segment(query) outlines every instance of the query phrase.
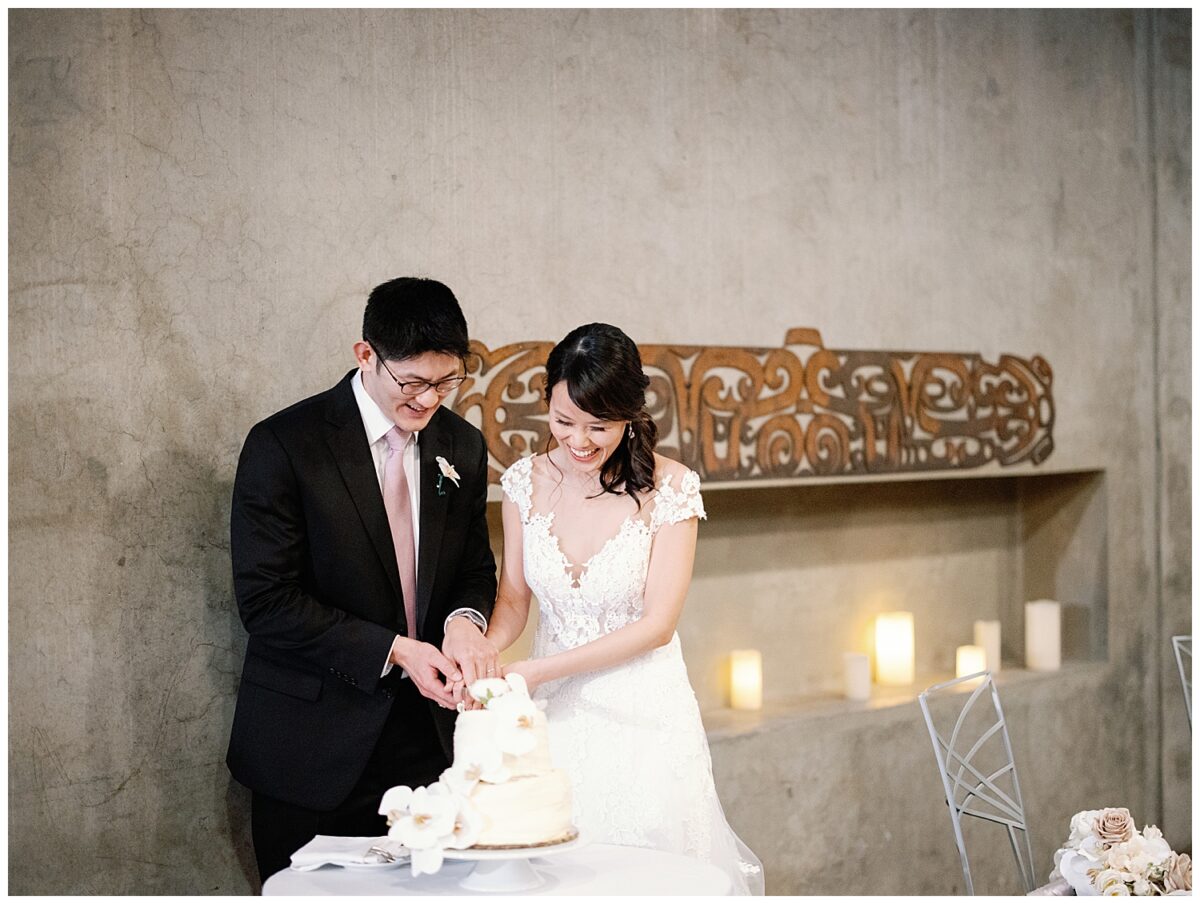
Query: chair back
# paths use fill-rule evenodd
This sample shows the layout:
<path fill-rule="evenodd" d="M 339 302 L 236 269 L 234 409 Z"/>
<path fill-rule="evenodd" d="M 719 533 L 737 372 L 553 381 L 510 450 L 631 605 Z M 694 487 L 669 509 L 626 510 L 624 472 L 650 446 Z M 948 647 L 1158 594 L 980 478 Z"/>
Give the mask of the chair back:
<path fill-rule="evenodd" d="M 1183 690 L 1189 726 L 1192 720 L 1192 712 L 1190 688 L 1190 681 L 1192 661 L 1192 639 L 1190 635 L 1178 635 L 1172 637 L 1172 642 Z"/>
<path fill-rule="evenodd" d="M 931 686 L 919 695 L 919 702 L 930 735 L 960 857 L 967 893 L 973 895 L 974 889 L 962 828 L 963 817 L 972 817 L 1003 826 L 1006 831 L 1024 891 L 1028 893 L 1036 887 L 1030 836 L 1009 737 L 999 695 L 990 672 L 981 672 Z M 962 699 L 968 689 L 962 707 L 949 707 L 940 701 L 952 698 Z"/>

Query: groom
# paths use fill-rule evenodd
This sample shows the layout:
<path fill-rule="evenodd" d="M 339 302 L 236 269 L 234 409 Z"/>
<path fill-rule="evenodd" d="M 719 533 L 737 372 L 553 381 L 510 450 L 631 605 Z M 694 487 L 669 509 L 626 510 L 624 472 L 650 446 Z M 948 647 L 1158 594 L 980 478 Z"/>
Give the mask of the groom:
<path fill-rule="evenodd" d="M 461 384 L 468 342 L 466 321 L 451 290 L 433 279 L 399 278 L 374 288 L 365 309 L 362 340 L 353 345 L 357 366 L 332 388 L 255 424 L 243 445 L 234 484 L 231 521 L 231 552 L 236 599 L 249 637 L 227 758 L 232 776 L 252 790 L 252 834 L 261 880 L 288 866 L 291 854 L 317 834 L 369 836 L 387 832 L 377 807 L 384 791 L 396 784 L 416 786 L 434 782 L 449 763 L 456 704 L 448 684 L 475 679 L 476 664 L 495 657 L 483 635 L 497 590 L 486 520 L 487 456 L 483 435 L 440 403 Z"/>

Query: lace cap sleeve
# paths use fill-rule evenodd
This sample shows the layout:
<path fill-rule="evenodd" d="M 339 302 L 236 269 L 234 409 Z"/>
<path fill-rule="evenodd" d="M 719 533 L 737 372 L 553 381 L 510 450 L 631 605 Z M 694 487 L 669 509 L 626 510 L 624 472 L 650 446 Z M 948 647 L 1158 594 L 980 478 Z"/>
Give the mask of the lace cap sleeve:
<path fill-rule="evenodd" d="M 532 465 L 532 457 L 523 457 L 508 468 L 501 477 L 501 486 L 507 497 L 517 505 L 522 521 L 528 520 L 531 503 L 532 485 L 531 481 Z"/>
<path fill-rule="evenodd" d="M 679 490 L 672 486 L 673 478 L 669 475 L 663 477 L 660 482 L 656 504 L 652 519 L 652 525 L 655 530 L 663 525 L 676 523 L 692 518 L 707 519 L 700 491 L 700 478 L 696 472 L 688 469 L 681 476 Z"/>

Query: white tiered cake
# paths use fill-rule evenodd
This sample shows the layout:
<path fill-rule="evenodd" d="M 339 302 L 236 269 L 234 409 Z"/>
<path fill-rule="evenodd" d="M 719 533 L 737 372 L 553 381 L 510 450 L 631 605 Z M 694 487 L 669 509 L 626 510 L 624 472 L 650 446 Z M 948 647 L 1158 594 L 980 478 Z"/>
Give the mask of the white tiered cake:
<path fill-rule="evenodd" d="M 405 785 L 390 789 L 382 799 L 379 812 L 388 817 L 389 835 L 411 850 L 414 875 L 440 870 L 444 850 L 481 849 L 520 849 L 560 844 L 578 837 L 572 822 L 571 788 L 566 772 L 554 768 L 550 760 L 546 715 L 530 698 L 523 677 L 515 674 L 503 679 L 483 679 L 472 684 L 468 692 L 485 708 L 459 712 L 454 737 L 454 762 L 434 784 L 413 790 Z"/>
<path fill-rule="evenodd" d="M 528 720 L 528 726 L 517 730 L 532 734 L 532 748 L 521 754 L 502 752 L 499 771 L 489 770 L 486 764 L 494 763 L 499 737 L 513 716 L 509 712 L 486 709 L 462 712 L 458 717 L 454 737 L 454 764 L 450 769 L 479 779 L 469 793 L 470 804 L 484 821 L 474 848 L 504 848 L 546 845 L 570 840 L 576 835 L 572 822 L 571 790 L 569 779 L 563 770 L 553 768 L 549 751 L 546 715 L 534 706 L 529 713 L 515 718 Z"/>

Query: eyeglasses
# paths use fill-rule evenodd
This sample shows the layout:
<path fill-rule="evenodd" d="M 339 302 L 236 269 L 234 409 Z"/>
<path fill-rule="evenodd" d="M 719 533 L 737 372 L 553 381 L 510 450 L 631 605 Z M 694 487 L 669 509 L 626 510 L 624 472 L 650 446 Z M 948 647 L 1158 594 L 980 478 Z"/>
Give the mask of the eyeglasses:
<path fill-rule="evenodd" d="M 465 375 L 449 377 L 433 383 L 423 380 L 401 381 L 391 372 L 383 358 L 375 347 L 371 345 L 383 367 L 399 388 L 403 397 L 413 398 L 423 394 L 432 387 L 441 397 L 453 392 L 467 379 Z"/>

